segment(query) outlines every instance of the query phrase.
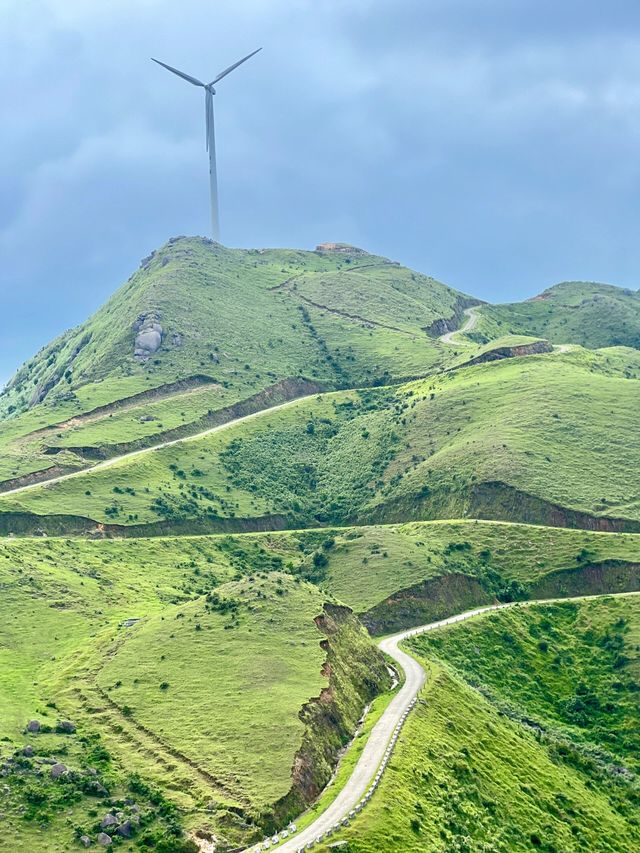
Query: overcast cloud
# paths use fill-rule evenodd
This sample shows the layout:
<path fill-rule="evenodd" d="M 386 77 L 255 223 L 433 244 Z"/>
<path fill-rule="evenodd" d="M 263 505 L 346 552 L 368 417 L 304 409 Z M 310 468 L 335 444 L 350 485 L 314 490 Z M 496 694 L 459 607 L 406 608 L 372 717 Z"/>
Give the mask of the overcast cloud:
<path fill-rule="evenodd" d="M 149 61 L 152 55 L 206 79 L 258 45 L 265 50 L 219 85 L 216 106 L 223 240 L 227 245 L 313 247 L 322 240 L 343 240 L 393 258 L 493 302 L 527 297 L 562 279 L 589 279 L 639 288 L 640 98 L 640 4 L 630 0 L 341 0 L 0 0 L 0 381 L 54 335 L 84 319 L 132 272 L 140 258 L 175 234 L 207 234 L 209 222 L 202 94 Z"/>

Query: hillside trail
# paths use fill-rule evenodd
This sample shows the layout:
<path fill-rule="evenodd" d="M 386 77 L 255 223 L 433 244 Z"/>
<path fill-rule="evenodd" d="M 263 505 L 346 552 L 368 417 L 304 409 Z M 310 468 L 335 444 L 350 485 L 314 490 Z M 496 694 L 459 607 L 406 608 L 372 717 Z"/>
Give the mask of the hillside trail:
<path fill-rule="evenodd" d="M 440 337 L 440 341 L 446 344 L 455 345 L 456 343 L 453 337 L 459 334 L 468 332 L 474 329 L 478 321 L 479 317 L 480 306 L 474 306 L 463 310 L 467 318 L 464 324 L 458 329 L 446 333 Z"/>
<path fill-rule="evenodd" d="M 169 440 L 152 446 L 128 452 L 80 469 L 75 471 L 53 477 L 50 479 L 17 487 L 0 493 L 0 497 L 3 497 L 41 487 L 45 488 L 50 485 L 118 465 L 122 461 L 140 457 L 178 444 L 184 444 L 258 418 L 292 406 L 304 400 L 317 396 L 317 392 L 296 397 L 283 403 L 263 409 L 257 411 L 209 428 L 201 432 L 192 435 Z"/>
<path fill-rule="evenodd" d="M 264 847 L 264 842 L 250 846 L 243 853 L 253 853 L 265 849 L 275 849 L 279 853 L 296 853 L 327 839 L 330 835 L 355 818 L 366 805 L 378 785 L 404 722 L 427 678 L 425 671 L 417 660 L 399 647 L 403 641 L 412 637 L 495 611 L 509 608 L 587 600 L 610 597 L 635 596 L 640 592 L 629 592 L 495 604 L 478 608 L 383 638 L 378 644 L 379 648 L 393 659 L 405 673 L 404 683 L 373 728 L 361 755 L 350 777 L 338 795 L 322 814 L 307 827 L 285 839 L 283 843 L 271 842 L 269 847 Z"/>

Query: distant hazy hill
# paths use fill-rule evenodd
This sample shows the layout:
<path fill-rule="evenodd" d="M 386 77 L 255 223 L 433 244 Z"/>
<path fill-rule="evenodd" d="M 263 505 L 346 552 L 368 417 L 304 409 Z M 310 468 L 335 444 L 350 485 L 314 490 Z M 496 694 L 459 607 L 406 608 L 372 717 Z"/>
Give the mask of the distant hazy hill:
<path fill-rule="evenodd" d="M 486 306 L 481 311 L 479 321 L 471 337 L 483 342 L 506 333 L 545 337 L 557 344 L 578 344 L 590 348 L 624 345 L 640 348 L 640 292 L 597 283 L 581 282 L 565 282 L 546 290 L 539 296 L 525 302 Z"/>

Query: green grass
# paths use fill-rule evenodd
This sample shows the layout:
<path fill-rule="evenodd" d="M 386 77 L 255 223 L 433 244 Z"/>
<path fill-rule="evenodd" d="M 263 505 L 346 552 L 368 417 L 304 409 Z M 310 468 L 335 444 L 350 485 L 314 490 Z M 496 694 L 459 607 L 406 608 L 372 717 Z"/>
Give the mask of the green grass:
<path fill-rule="evenodd" d="M 372 801 L 349 828 L 331 840 L 348 842 L 341 848 L 350 853 L 397 851 L 529 851 L 533 849 L 570 853 L 586 850 L 613 853 L 637 848 L 640 838 L 637 814 L 637 781 L 612 768 L 617 761 L 635 767 L 637 760 L 637 692 L 637 644 L 640 625 L 638 603 L 629 599 L 608 600 L 502 612 L 417 639 L 411 643 L 429 671 L 429 680 L 415 711 L 410 715 L 388 769 Z M 575 709 L 584 681 L 587 703 L 596 695 L 605 706 L 611 700 L 617 707 L 581 719 L 580 725 L 566 719 L 567 708 Z M 607 646 L 621 635 L 629 661 L 619 667 L 615 650 Z M 541 724 L 545 731 L 538 735 L 531 724 Z M 550 647 L 544 652 L 539 646 L 545 641 Z"/>
<path fill-rule="evenodd" d="M 400 591 L 444 575 L 459 573 L 486 579 L 490 569 L 505 581 L 516 581 L 526 589 L 559 571 L 573 571 L 584 565 L 614 560 L 640 563 L 640 534 L 610 534 L 526 525 L 470 521 L 436 521 L 360 528 L 334 532 L 335 545 L 326 553 L 327 561 L 321 582 L 326 589 L 361 614 L 383 603 Z M 311 556 L 306 558 L 305 568 L 313 573 Z M 456 603 L 452 599 L 450 612 L 455 612 Z"/>
<path fill-rule="evenodd" d="M 210 598 L 221 601 L 215 605 L 204 598 L 176 608 L 170 608 L 130 630 L 130 636 L 111 653 L 97 676 L 97 683 L 120 708 L 131 707 L 131 717 L 214 776 L 231 796 L 260 810 L 289 792 L 293 759 L 301 743 L 304 725 L 297 715 L 301 706 L 328 684 L 321 674 L 324 657 L 314 619 L 322 610 L 323 598 L 313 585 L 293 583 L 291 577 L 277 574 L 264 577 L 251 577 L 224 586 Z M 221 612 L 226 603 L 238 609 Z"/>
<path fill-rule="evenodd" d="M 84 323 L 49 344 L 21 368 L 0 395 L 0 437 L 5 463 L 0 466 L 0 478 L 9 479 L 47 466 L 51 460 L 43 453 L 47 438 L 57 446 L 102 446 L 154 435 L 166 429 L 193 423 L 209 410 L 252 395 L 283 379 L 305 376 L 333 387 L 368 384 L 422 375 L 451 360 L 452 352 L 426 331 L 434 320 L 454 315 L 462 295 L 432 279 L 373 255 L 271 250 L 230 250 L 196 238 L 179 238 L 159 249 L 102 308 Z M 143 404 L 126 414 L 107 415 L 89 426 L 55 429 L 45 438 L 28 434 L 91 410 L 193 375 L 208 376 L 222 387 L 218 392 L 179 397 L 173 404 Z M 135 323 L 145 317 L 162 324 L 163 344 L 146 362 L 134 357 Z M 147 415 L 158 419 L 140 422 Z M 68 465 L 79 464 L 71 456 Z"/>
<path fill-rule="evenodd" d="M 424 657 L 436 656 L 455 668 L 469 683 L 485 692 L 495 704 L 517 719 L 528 719 L 558 739 L 568 741 L 586 761 L 593 760 L 609 767 L 619 764 L 636 774 L 640 766 L 640 733 L 637 724 L 640 665 L 640 597 L 630 596 L 511 609 L 473 621 L 464 630 L 448 629 L 424 637 L 411 645 Z"/>
<path fill-rule="evenodd" d="M 579 351 L 531 356 L 465 368 L 395 388 L 335 392 L 308 399 L 207 436 L 132 458 L 61 483 L 47 485 L 0 499 L 0 510 L 89 516 L 97 521 L 130 524 L 177 519 L 254 518 L 274 514 L 284 516 L 293 527 L 472 515 L 526 521 L 546 521 L 554 518 L 554 505 L 568 512 L 640 522 L 640 465 L 634 462 L 640 451 L 634 424 L 640 404 L 640 383 L 626 377 L 621 353 Z M 514 491 L 524 497 L 509 498 Z"/>
<path fill-rule="evenodd" d="M 584 282 L 565 282 L 549 289 L 534 299 L 519 303 L 483 306 L 476 326 L 468 336 L 474 340 L 484 342 L 501 334 L 521 334 L 547 338 L 557 344 L 578 344 L 591 348 L 614 346 L 640 347 L 640 293 L 603 284 Z"/>
<path fill-rule="evenodd" d="M 330 596 L 289 572 L 320 544 L 317 534 L 302 535 L 109 541 L 3 539 L 0 543 L 0 585 L 3 592 L 0 646 L 0 754 L 10 754 L 24 742 L 23 729 L 30 718 L 54 728 L 58 719 L 73 719 L 78 733 L 62 743 L 59 735 L 38 736 L 37 745 L 75 769 L 92 766 L 83 741 L 95 738 L 108 755 L 109 790 L 122 793 L 134 773 L 181 809 L 179 824 L 209 829 L 234 847 L 256 834 L 255 821 L 273 821 L 274 808 L 283 820 L 308 795 L 302 790 L 289 797 L 295 754 L 309 754 L 309 739 L 323 752 L 325 765 L 313 765 L 310 774 L 320 788 L 328 779 L 334 754 L 353 730 L 363 706 L 387 678 L 380 655 L 358 623 L 336 617 L 330 637 L 314 623 Z M 343 722 L 335 732 L 325 732 L 311 710 L 302 715 L 303 706 L 328 688 L 336 697 L 333 714 Z M 22 821 L 19 778 L 11 812 L 3 826 L 9 835 L 41 849 L 36 827 Z M 47 795 L 47 820 L 60 834 L 60 850 L 73 849 L 73 833 L 53 788 Z M 75 823 L 89 827 L 94 801 L 77 795 Z M 37 782 L 29 768 L 25 783 Z"/>

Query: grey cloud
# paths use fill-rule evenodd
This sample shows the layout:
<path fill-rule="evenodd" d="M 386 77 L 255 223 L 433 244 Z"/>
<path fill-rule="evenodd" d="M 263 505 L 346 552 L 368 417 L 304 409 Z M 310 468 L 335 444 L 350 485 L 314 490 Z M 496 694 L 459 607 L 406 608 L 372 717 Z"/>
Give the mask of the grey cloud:
<path fill-rule="evenodd" d="M 173 234 L 206 232 L 208 225 L 203 110 L 200 93 L 150 63 L 151 54 L 203 77 L 260 44 L 264 52 L 220 85 L 216 101 L 224 238 L 229 244 L 311 246 L 322 239 L 344 239 L 388 255 L 489 299 L 523 298 L 562 278 L 591 278 L 637 287 L 637 211 L 640 84 L 640 8 L 633 2 L 470 0 L 225 0 L 127 0 L 7 0 L 0 30 L 0 146 L 0 293 L 0 376 L 5 378 L 18 362 L 68 325 L 82 320 L 127 276 L 139 258 Z"/>

